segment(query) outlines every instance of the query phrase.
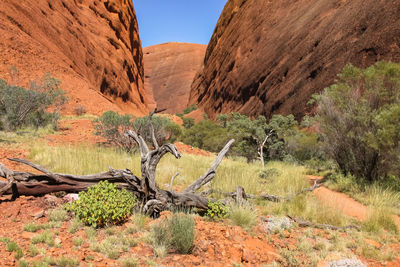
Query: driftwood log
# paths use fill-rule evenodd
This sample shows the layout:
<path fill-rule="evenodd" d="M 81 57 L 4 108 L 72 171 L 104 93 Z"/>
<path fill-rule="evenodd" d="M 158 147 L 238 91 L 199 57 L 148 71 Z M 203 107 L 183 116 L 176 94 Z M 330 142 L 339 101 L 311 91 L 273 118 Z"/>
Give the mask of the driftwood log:
<path fill-rule="evenodd" d="M 156 110 L 149 115 L 149 123 L 151 131 L 152 150 L 141 135 L 134 131 L 129 131 L 125 134 L 134 141 L 138 146 L 141 158 L 141 169 L 142 177 L 140 178 L 134 175 L 129 169 L 121 170 L 115 170 L 109 167 L 109 171 L 101 173 L 81 176 L 77 175 L 57 173 L 52 173 L 43 167 L 26 160 L 13 158 L 9 160 L 30 166 L 42 174 L 35 174 L 27 172 L 19 172 L 8 169 L 6 166 L 0 163 L 0 176 L 9 181 L 0 181 L 0 196 L 5 195 L 12 195 L 14 199 L 21 195 L 27 195 L 36 196 L 60 191 L 71 192 L 80 192 L 101 181 L 106 180 L 110 182 L 117 183 L 120 188 L 128 189 L 136 195 L 143 211 L 156 218 L 162 210 L 181 208 L 187 209 L 194 208 L 202 210 L 206 210 L 208 206 L 209 198 L 195 192 L 210 181 L 215 177 L 216 171 L 226 153 L 228 152 L 234 140 L 230 140 L 220 152 L 208 171 L 181 192 L 175 192 L 172 188 L 173 180 L 178 174 L 171 179 L 171 185 L 170 190 L 163 190 L 157 185 L 156 178 L 156 169 L 160 160 L 165 154 L 170 153 L 178 159 L 181 157 L 175 145 L 171 144 L 165 144 L 161 146 L 157 143 L 151 119 Z"/>

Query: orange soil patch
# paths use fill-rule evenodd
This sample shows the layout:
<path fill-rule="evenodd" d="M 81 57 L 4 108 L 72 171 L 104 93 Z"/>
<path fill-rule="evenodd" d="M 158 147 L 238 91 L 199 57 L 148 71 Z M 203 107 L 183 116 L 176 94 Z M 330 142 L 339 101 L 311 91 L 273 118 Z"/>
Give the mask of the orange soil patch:
<path fill-rule="evenodd" d="M 268 263 L 279 258 L 275 248 L 268 244 L 265 233 L 256 230 L 253 237 L 239 227 L 232 226 L 221 223 L 204 221 L 201 217 L 195 216 L 196 238 L 191 256 L 176 254 L 171 250 L 169 255 L 162 259 L 155 259 L 152 247 L 148 244 L 141 242 L 136 246 L 123 253 L 120 258 L 133 257 L 139 260 L 140 266 L 147 266 L 146 259 L 151 259 L 164 266 L 230 266 L 234 263 L 242 263 L 246 266 L 255 266 Z M 24 231 L 23 227 L 30 222 L 41 223 L 49 222 L 46 216 L 39 219 L 34 219 L 34 215 L 49 208 L 49 205 L 45 197 L 21 197 L 14 201 L 10 202 L 1 197 L 0 202 L 0 237 L 7 237 L 18 244 L 23 251 L 28 253 L 32 237 L 42 232 L 32 233 Z M 112 260 L 101 254 L 92 251 L 83 229 L 73 234 L 68 232 L 69 222 L 64 222 L 61 227 L 50 231 L 59 233 L 54 236 L 55 242 L 60 244 L 59 247 L 48 247 L 44 244 L 38 244 L 37 246 L 45 249 L 45 256 L 58 257 L 64 256 L 78 259 L 83 267 L 90 263 L 94 266 L 120 266 L 120 261 Z M 6 252 L 6 245 L 0 241 L 0 266 L 16 266 L 17 262 L 14 257 L 14 252 Z M 39 255 L 32 257 L 25 253 L 24 258 L 30 262 L 39 261 L 43 256 Z M 85 241 L 79 249 L 75 249 L 73 242 L 75 238 L 81 238 Z M 117 231 L 121 232 L 133 223 L 128 222 L 123 225 L 117 227 Z M 98 241 L 102 240 L 106 237 L 104 232 L 98 231 Z M 130 235 L 134 238 L 141 238 L 141 231 Z"/>
<path fill-rule="evenodd" d="M 214 154 L 212 153 L 204 150 L 198 149 L 200 148 L 195 148 L 189 145 L 187 145 L 183 143 L 179 142 L 175 142 L 174 144 L 177 148 L 179 152 L 181 152 L 189 154 L 207 156 L 211 156 Z"/>
<path fill-rule="evenodd" d="M 94 144 L 105 141 L 105 139 L 99 136 L 94 135 L 94 129 L 91 120 L 87 119 L 75 119 L 73 120 L 64 120 L 60 121 L 60 132 L 56 134 L 49 135 L 44 138 L 51 145 L 71 144 L 75 145 L 80 144 Z"/>
<path fill-rule="evenodd" d="M 17 149 L 11 148 L 0 148 L 0 162 L 4 164 L 7 167 L 13 170 L 26 171 L 33 172 L 33 169 L 25 165 L 14 162 L 8 160 L 8 158 L 26 158 L 29 154 L 27 150 L 22 146 L 21 148 L 15 148 Z"/>

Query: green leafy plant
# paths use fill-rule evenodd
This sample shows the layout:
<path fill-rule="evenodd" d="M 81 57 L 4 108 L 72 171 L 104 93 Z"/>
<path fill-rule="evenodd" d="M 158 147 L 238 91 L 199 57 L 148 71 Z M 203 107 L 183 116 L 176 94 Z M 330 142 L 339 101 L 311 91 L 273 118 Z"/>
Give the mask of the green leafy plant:
<path fill-rule="evenodd" d="M 31 82 L 28 89 L 18 86 L 8 84 L 4 80 L 0 79 L 0 127 L 5 130 L 13 131 L 24 126 L 32 126 L 37 128 L 53 124 L 54 128 L 57 128 L 57 122 L 59 118 L 58 112 L 62 105 L 66 103 L 67 99 L 64 92 L 59 87 L 61 82 L 50 75 L 46 74 L 39 83 L 35 81 Z M 53 112 L 52 113 L 48 112 L 50 108 Z"/>
<path fill-rule="evenodd" d="M 188 114 L 195 110 L 197 110 L 197 106 L 194 104 L 191 105 L 185 109 L 183 111 L 184 114 Z"/>
<path fill-rule="evenodd" d="M 334 160 L 343 174 L 352 174 L 358 179 L 367 181 L 370 183 L 384 179 L 391 175 L 400 177 L 400 160 L 398 153 L 400 146 L 400 64 L 388 62 L 379 62 L 369 68 L 361 69 L 351 65 L 347 65 L 338 76 L 336 83 L 325 89 L 323 93 L 316 97 L 318 106 L 316 119 L 319 123 L 319 127 L 323 135 L 325 153 Z"/>
<path fill-rule="evenodd" d="M 213 202 L 210 201 L 208 204 L 208 208 L 207 211 L 206 216 L 214 220 L 223 219 L 227 217 L 229 213 L 229 207 L 225 206 L 221 201 L 217 201 Z"/>
<path fill-rule="evenodd" d="M 101 227 L 110 224 L 117 224 L 127 219 L 131 215 L 133 207 L 136 205 L 136 197 L 125 189 L 119 190 L 115 184 L 110 183 L 107 181 L 102 181 L 97 184 L 89 188 L 87 192 L 79 192 L 79 200 L 76 201 L 67 206 L 67 209 L 75 213 L 77 217 L 81 219 L 84 224 L 96 227 Z"/>

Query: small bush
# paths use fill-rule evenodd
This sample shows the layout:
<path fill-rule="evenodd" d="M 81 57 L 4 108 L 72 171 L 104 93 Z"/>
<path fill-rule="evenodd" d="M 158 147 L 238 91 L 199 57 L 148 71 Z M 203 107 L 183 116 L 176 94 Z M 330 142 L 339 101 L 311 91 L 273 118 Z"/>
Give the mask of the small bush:
<path fill-rule="evenodd" d="M 194 230 L 195 223 L 193 217 L 189 215 L 183 214 L 174 214 L 169 221 L 169 228 L 171 235 L 171 245 L 180 253 L 184 254 L 188 254 L 191 250 L 193 246 L 195 235 L 195 228 Z"/>
<path fill-rule="evenodd" d="M 234 225 L 240 226 L 241 227 L 247 231 L 250 231 L 257 223 L 257 216 L 255 212 L 248 206 L 233 206 L 230 211 L 229 213 L 229 217 Z"/>
<path fill-rule="evenodd" d="M 369 215 L 367 220 L 363 223 L 362 227 L 365 231 L 377 233 L 384 229 L 395 234 L 399 233 L 398 232 L 397 226 L 393 219 L 393 218 L 390 212 L 382 208 L 377 208 L 372 210 L 372 211 Z"/>
<path fill-rule="evenodd" d="M 38 235 L 34 236 L 31 240 L 32 244 L 44 243 L 48 245 L 49 246 L 54 246 L 55 244 L 54 237 L 50 230 L 45 230 L 44 232 Z"/>
<path fill-rule="evenodd" d="M 131 121 L 132 117 L 128 115 L 121 115 L 113 111 L 108 111 L 103 113 L 101 117 L 93 121 L 95 131 L 95 135 L 98 135 L 106 138 L 108 143 L 115 146 L 119 147 L 125 151 L 129 152 L 133 150 L 135 146 L 134 142 L 128 137 L 124 134 L 127 130 L 131 130 L 133 129 Z"/>
<path fill-rule="evenodd" d="M 73 239 L 73 242 L 74 246 L 79 247 L 83 244 L 84 240 L 81 238 L 77 238 Z"/>
<path fill-rule="evenodd" d="M 183 111 L 184 114 L 188 114 L 195 110 L 197 110 L 197 106 L 194 104 L 191 105 L 185 109 Z"/>
<path fill-rule="evenodd" d="M 153 247 L 157 256 L 161 257 L 162 252 L 170 247 L 174 248 L 178 252 L 184 254 L 189 254 L 193 246 L 195 235 L 195 231 L 194 227 L 195 223 L 193 217 L 190 215 L 180 213 L 178 214 L 174 214 L 172 217 L 152 226 L 151 232 Z"/>
<path fill-rule="evenodd" d="M 208 204 L 208 207 L 206 215 L 209 218 L 215 220 L 223 219 L 227 217 L 229 212 L 229 208 L 222 203 L 221 201 L 217 201 L 213 202 L 210 201 Z"/>
<path fill-rule="evenodd" d="M 29 248 L 29 255 L 30 257 L 34 257 L 39 254 L 39 250 L 38 249 L 35 245 L 31 244 Z"/>
<path fill-rule="evenodd" d="M 110 183 L 107 181 L 102 181 L 95 185 L 89 188 L 87 192 L 79 192 L 79 199 L 68 206 L 68 209 L 74 212 L 77 217 L 81 219 L 84 224 L 96 227 L 101 227 L 107 224 L 117 224 L 127 219 L 131 215 L 133 207 L 136 205 L 136 197 L 126 190 L 125 189 L 119 190 L 115 184 Z"/>
<path fill-rule="evenodd" d="M 13 242 L 9 242 L 7 245 L 6 250 L 9 252 L 17 251 L 19 248 L 18 244 L 12 241 Z"/>
<path fill-rule="evenodd" d="M 270 180 L 271 180 L 276 177 L 280 175 L 281 174 L 279 170 L 275 168 L 267 168 L 269 169 L 265 169 L 259 172 L 259 178 Z"/>
<path fill-rule="evenodd" d="M 138 259 L 134 258 L 126 258 L 122 260 L 122 266 L 125 267 L 135 267 L 139 266 L 139 262 Z"/>
<path fill-rule="evenodd" d="M 77 105 L 76 107 L 75 105 L 74 112 L 77 116 L 80 116 L 86 114 L 87 110 L 87 108 L 85 106 L 81 105 Z"/>
<path fill-rule="evenodd" d="M 68 219 L 68 215 L 67 211 L 63 208 L 58 208 L 50 210 L 48 214 L 50 222 L 62 222 L 67 220 Z"/>
<path fill-rule="evenodd" d="M 35 232 L 44 229 L 57 228 L 61 226 L 61 222 L 59 221 L 51 221 L 51 222 L 43 224 L 36 224 L 32 222 L 24 226 L 24 231 L 31 232 Z"/>
<path fill-rule="evenodd" d="M 29 89 L 22 87 L 7 84 L 4 80 L 0 79 L 0 122 L 1 129 L 13 131 L 24 126 L 33 126 L 37 128 L 46 126 L 52 124 L 56 129 L 59 116 L 57 112 L 66 101 L 65 92 L 59 89 L 60 81 L 47 74 L 43 78 L 41 82 L 31 82 Z M 50 109 L 54 111 L 51 113 L 47 112 Z"/>
<path fill-rule="evenodd" d="M 21 267 L 29 267 L 29 262 L 24 260 L 19 260 L 18 262 L 18 266 Z"/>

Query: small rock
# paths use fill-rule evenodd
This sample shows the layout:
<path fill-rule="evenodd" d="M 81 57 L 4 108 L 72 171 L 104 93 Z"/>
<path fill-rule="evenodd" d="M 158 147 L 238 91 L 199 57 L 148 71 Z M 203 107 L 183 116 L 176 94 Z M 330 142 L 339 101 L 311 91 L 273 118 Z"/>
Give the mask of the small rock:
<path fill-rule="evenodd" d="M 65 195 L 63 198 L 64 201 L 68 203 L 71 203 L 75 201 L 79 200 L 79 195 L 77 194 L 72 193 Z"/>
<path fill-rule="evenodd" d="M 41 210 L 37 211 L 32 215 L 35 219 L 40 219 L 38 218 L 44 217 L 44 210 Z"/>
<path fill-rule="evenodd" d="M 51 195 L 45 195 L 44 200 L 45 203 L 49 206 L 56 206 L 61 203 L 60 199 L 55 196 Z"/>
<path fill-rule="evenodd" d="M 62 244 L 60 243 L 62 242 L 60 238 L 56 237 L 58 238 L 54 238 L 56 239 L 54 240 L 56 245 Z"/>
<path fill-rule="evenodd" d="M 363 263 L 358 259 L 341 259 L 341 260 L 330 262 L 327 265 L 327 267 L 366 267 L 367 265 Z"/>
<path fill-rule="evenodd" d="M 251 263 L 251 262 L 255 262 L 256 261 L 256 257 L 255 256 L 250 250 L 246 249 L 243 251 L 243 255 L 242 257 L 243 261 Z"/>
<path fill-rule="evenodd" d="M 22 238 L 25 239 L 30 240 L 35 234 L 36 233 L 28 232 L 23 232 L 21 235 Z"/>

